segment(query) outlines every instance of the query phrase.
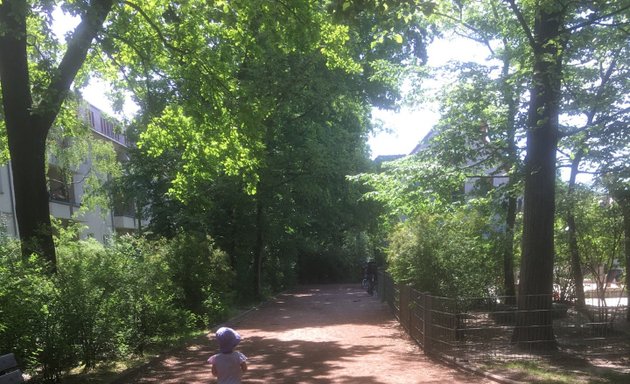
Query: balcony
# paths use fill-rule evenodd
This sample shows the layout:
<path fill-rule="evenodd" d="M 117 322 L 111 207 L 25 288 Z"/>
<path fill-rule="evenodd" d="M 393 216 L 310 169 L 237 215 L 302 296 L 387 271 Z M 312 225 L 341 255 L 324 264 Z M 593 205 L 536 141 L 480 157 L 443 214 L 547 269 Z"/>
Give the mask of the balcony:
<path fill-rule="evenodd" d="M 124 133 L 120 132 L 120 127 L 116 127 L 113 121 L 105 117 L 101 111 L 90 105 L 86 112 L 86 120 L 94 132 L 124 147 L 131 147 L 133 144 Z"/>

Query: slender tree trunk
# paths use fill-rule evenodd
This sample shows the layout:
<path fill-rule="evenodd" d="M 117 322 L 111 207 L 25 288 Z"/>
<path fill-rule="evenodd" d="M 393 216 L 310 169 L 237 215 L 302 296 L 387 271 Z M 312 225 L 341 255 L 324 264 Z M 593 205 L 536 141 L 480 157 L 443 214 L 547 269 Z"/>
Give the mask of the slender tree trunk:
<path fill-rule="evenodd" d="M 578 308 L 584 308 L 585 304 L 584 281 L 580 257 L 577 240 L 577 231 L 574 211 L 575 205 L 574 198 L 575 183 L 579 164 L 581 160 L 581 153 L 578 153 L 572 162 L 571 171 L 568 188 L 568 194 L 567 198 L 569 202 L 569 208 L 567 216 L 568 236 L 568 241 L 571 263 L 571 268 L 572 276 L 574 281 L 577 300 L 576 304 Z"/>
<path fill-rule="evenodd" d="M 628 303 L 630 303 L 630 206 L 630 201 L 626 201 L 624 208 L 624 237 L 625 253 L 626 261 L 625 282 L 625 286 Z M 630 304 L 627 307 L 626 321 L 630 322 Z"/>
<path fill-rule="evenodd" d="M 513 196 L 509 195 L 507 205 L 506 229 L 504 249 L 503 254 L 504 284 L 505 296 L 507 297 L 506 304 L 514 304 L 514 299 L 516 295 L 515 286 L 513 251 L 514 243 L 514 230 L 516 218 L 517 199 Z"/>
<path fill-rule="evenodd" d="M 138 235 L 142 235 L 143 233 L 142 218 L 143 220 L 143 210 L 138 201 L 136 200 L 134 201 L 135 215 L 137 219 L 137 227 Z"/>
<path fill-rule="evenodd" d="M 553 270 L 554 262 L 554 233 L 556 154 L 558 138 L 558 124 L 560 93 L 560 85 L 562 70 L 561 48 L 558 41 L 562 24 L 562 11 L 556 11 L 554 7 L 548 6 L 537 9 L 533 34 L 534 63 L 528 115 L 527 152 L 525 164 L 524 219 L 517 318 L 513 341 L 518 345 L 529 349 L 540 350 L 555 348 L 556 344 L 553 330 L 552 311 Z"/>
<path fill-rule="evenodd" d="M 230 239 L 228 247 L 228 253 L 232 270 L 237 271 L 237 256 L 236 254 L 237 250 L 237 246 L 236 242 L 239 236 L 237 232 L 236 224 L 238 221 L 238 216 L 235 207 L 231 207 L 230 212 L 230 219 L 231 225 L 229 226 L 230 230 Z"/>
<path fill-rule="evenodd" d="M 254 249 L 254 256 L 255 292 L 258 297 L 262 297 L 262 268 L 264 252 L 264 238 L 263 234 L 264 228 L 264 217 L 263 206 L 260 194 L 258 194 L 256 204 L 256 237 Z"/>

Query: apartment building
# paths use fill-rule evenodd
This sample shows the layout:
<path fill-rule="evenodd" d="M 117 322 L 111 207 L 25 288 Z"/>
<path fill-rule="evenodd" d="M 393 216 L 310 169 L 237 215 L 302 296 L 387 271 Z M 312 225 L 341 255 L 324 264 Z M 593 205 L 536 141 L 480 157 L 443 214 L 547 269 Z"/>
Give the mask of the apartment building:
<path fill-rule="evenodd" d="M 90 159 L 86 159 L 77 169 L 70 171 L 57 166 L 52 158 L 48 168 L 49 202 L 51 215 L 65 223 L 76 222 L 82 223 L 86 228 L 81 235 L 82 238 L 92 237 L 104 243 L 114 234 L 122 234 L 134 232 L 147 223 L 136 218 L 132 204 L 116 203 L 114 207 L 97 207 L 87 212 L 79 211 L 85 192 L 84 180 L 91 167 Z M 133 145 L 122 130 L 116 128 L 117 123 L 97 108 L 86 103 L 79 111 L 80 116 L 90 125 L 92 134 L 99 140 L 105 140 L 113 144 L 118 160 L 122 162 L 128 159 L 128 149 Z M 12 237 L 19 237 L 15 212 L 15 198 L 12 183 L 12 173 L 10 164 L 0 167 L 0 219 L 8 235 Z M 68 184 L 61 180 L 72 180 Z M 71 175 L 65 175 L 64 172 L 71 172 Z"/>
<path fill-rule="evenodd" d="M 497 168 L 490 168 L 479 172 L 479 175 L 473 176 L 469 176 L 462 187 L 463 188 L 460 192 L 465 196 L 469 196 L 476 191 L 482 194 L 500 186 L 508 183 L 509 177 L 503 172 L 497 172 Z M 435 129 L 431 129 L 427 134 L 416 146 L 410 153 L 409 156 L 417 154 L 428 148 L 438 133 Z M 467 165 L 469 166 L 475 163 L 479 159 L 470 159 Z M 482 126 L 482 132 L 486 133 L 484 127 Z M 472 142 L 473 147 L 476 145 Z"/>

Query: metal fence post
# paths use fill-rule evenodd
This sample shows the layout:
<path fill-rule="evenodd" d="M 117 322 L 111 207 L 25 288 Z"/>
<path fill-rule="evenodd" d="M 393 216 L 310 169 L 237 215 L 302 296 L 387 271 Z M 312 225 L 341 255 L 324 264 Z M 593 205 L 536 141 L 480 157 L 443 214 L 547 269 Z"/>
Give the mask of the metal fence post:
<path fill-rule="evenodd" d="M 381 302 L 385 301 L 387 287 L 385 283 L 385 273 L 382 272 L 384 271 L 378 271 L 378 277 L 376 280 L 376 295 L 381 298 Z"/>
<path fill-rule="evenodd" d="M 424 347 L 425 353 L 430 354 L 432 350 L 432 340 L 433 336 L 432 327 L 432 299 L 431 295 L 427 293 L 423 293 L 424 301 L 423 315 L 424 319 L 423 331 L 424 337 Z"/>
<path fill-rule="evenodd" d="M 399 321 L 404 329 L 409 333 L 409 325 L 408 321 L 409 317 L 409 287 L 406 285 L 400 285 L 399 290 L 400 294 L 399 295 Z"/>

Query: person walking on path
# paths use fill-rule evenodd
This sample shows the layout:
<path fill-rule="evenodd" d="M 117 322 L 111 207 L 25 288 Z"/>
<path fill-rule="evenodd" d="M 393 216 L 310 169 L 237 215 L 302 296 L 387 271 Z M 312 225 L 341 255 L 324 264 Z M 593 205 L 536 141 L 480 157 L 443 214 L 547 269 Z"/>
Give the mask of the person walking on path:
<path fill-rule="evenodd" d="M 218 380 L 217 384 L 240 384 L 242 375 L 247 369 L 246 356 L 234 349 L 241 340 L 241 336 L 237 332 L 230 328 L 226 327 L 221 327 L 216 332 L 216 339 L 219 345 L 219 353 L 212 356 L 206 361 L 212 365 L 212 373 Z"/>

